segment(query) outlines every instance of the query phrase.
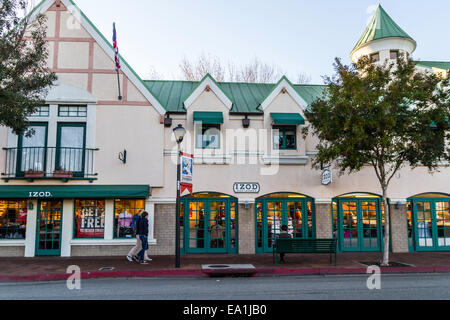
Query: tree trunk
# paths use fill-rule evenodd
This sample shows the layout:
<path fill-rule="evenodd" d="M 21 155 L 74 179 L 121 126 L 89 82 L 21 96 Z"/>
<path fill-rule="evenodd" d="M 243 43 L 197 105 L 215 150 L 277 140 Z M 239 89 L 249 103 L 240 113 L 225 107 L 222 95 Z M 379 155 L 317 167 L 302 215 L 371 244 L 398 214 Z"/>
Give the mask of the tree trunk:
<path fill-rule="evenodd" d="M 383 260 L 381 265 L 384 266 L 389 266 L 389 256 L 390 250 L 389 252 L 390 244 L 390 209 L 387 200 L 387 188 L 386 186 L 382 186 L 383 194 L 382 199 L 384 207 L 385 215 L 384 239 L 384 247 Z"/>

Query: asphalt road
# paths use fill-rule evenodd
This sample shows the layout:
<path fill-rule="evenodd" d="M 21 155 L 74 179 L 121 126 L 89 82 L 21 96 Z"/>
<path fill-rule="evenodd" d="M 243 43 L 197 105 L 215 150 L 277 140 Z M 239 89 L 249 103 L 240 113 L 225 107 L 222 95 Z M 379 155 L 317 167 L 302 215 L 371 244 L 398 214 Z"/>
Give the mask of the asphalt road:
<path fill-rule="evenodd" d="M 450 300 L 450 274 L 406 274 L 398 275 L 390 274 L 381 276 L 381 290 L 368 290 L 367 285 L 368 275 L 322 276 L 294 276 L 239 278 L 167 278 L 121 279 L 81 280 L 81 290 L 69 290 L 65 282 L 44 282 L 38 283 L 0 284 L 0 299 L 64 300 L 82 299 L 119 300 L 259 300 L 297 300 L 306 299 L 313 300 L 336 299 L 354 300 L 401 299 Z"/>

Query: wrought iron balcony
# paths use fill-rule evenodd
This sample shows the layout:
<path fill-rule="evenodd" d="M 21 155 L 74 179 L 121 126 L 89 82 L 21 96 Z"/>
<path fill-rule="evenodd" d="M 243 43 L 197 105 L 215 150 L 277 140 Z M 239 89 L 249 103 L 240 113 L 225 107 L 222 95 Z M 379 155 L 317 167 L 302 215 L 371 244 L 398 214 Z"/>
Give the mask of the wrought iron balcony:
<path fill-rule="evenodd" d="M 100 149 L 56 147 L 24 147 L 22 148 L 3 148 L 6 152 L 5 163 L 5 171 L 2 175 L 2 179 L 6 181 L 14 179 L 25 179 L 31 181 L 38 179 L 57 179 L 65 181 L 72 180 L 87 180 L 91 181 L 96 180 L 97 173 L 94 173 L 94 152 Z"/>

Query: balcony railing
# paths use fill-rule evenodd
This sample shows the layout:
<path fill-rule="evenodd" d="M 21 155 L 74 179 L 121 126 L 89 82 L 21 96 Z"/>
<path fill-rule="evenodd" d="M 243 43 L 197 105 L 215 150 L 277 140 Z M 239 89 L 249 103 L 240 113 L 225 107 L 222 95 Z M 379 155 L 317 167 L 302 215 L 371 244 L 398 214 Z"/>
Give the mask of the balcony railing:
<path fill-rule="evenodd" d="M 94 171 L 94 152 L 100 149 L 77 148 L 55 147 L 25 147 L 21 148 L 3 148 L 6 152 L 6 166 L 5 171 L 2 175 L 2 179 L 6 180 L 15 179 L 25 179 L 29 180 L 42 179 L 60 179 L 65 181 L 78 179 L 95 180 L 97 175 Z"/>

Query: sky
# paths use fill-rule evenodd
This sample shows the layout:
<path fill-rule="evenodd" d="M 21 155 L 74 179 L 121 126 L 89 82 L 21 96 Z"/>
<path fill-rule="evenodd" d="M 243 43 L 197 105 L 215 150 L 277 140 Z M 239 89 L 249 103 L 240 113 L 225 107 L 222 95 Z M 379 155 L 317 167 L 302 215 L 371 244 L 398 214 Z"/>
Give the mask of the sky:
<path fill-rule="evenodd" d="M 323 84 L 323 76 L 334 74 L 333 63 L 335 57 L 341 57 L 344 63 L 350 63 L 350 53 L 363 33 L 379 2 L 371 0 L 225 0 L 73 0 L 108 39 L 112 39 L 112 23 L 116 22 L 120 53 L 144 80 L 153 68 L 167 80 L 178 78 L 180 72 L 179 65 L 182 58 L 194 59 L 203 53 L 219 57 L 223 63 L 232 62 L 242 66 L 257 57 L 266 63 L 278 65 L 294 83 L 298 74 L 303 73 L 311 76 L 311 83 Z M 450 61 L 450 0 L 381 0 L 381 5 L 400 27 L 418 42 L 418 46 L 412 57 L 417 60 Z"/>

